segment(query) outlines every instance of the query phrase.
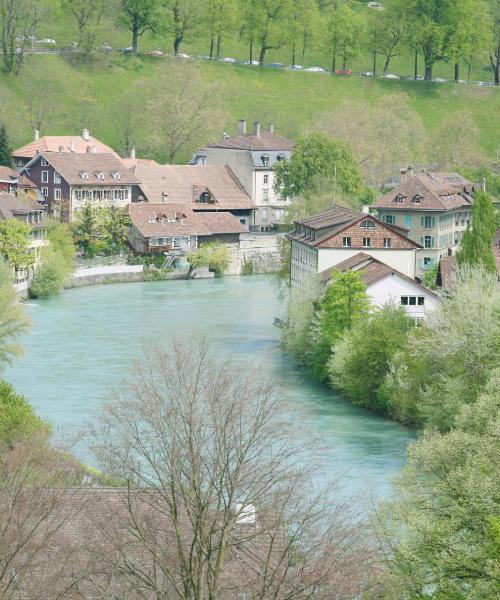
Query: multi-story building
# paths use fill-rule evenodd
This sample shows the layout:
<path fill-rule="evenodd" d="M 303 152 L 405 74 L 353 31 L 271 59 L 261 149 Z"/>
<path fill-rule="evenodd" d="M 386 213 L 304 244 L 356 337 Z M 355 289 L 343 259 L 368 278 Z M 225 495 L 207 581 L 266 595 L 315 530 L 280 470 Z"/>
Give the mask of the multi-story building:
<path fill-rule="evenodd" d="M 408 238 L 406 229 L 382 221 L 366 212 L 361 212 L 338 206 L 334 206 L 324 212 L 295 222 L 295 230 L 287 236 L 291 243 L 291 286 L 302 295 L 307 297 L 315 294 L 321 273 L 356 255 L 361 252 L 378 260 L 411 279 L 415 276 L 416 253 L 421 248 L 420 244 Z"/>
<path fill-rule="evenodd" d="M 269 131 L 263 131 L 260 122 L 255 122 L 253 132 L 247 132 L 247 123 L 243 119 L 239 123 L 239 133 L 235 136 L 226 136 L 220 141 L 210 144 L 193 156 L 191 164 L 198 165 L 229 165 L 257 208 L 252 226 L 255 230 L 266 231 L 282 223 L 290 202 L 279 194 L 274 188 L 275 178 L 274 168 L 276 164 L 283 160 L 290 159 L 293 151 L 293 142 L 274 133 L 274 125 L 270 125 Z"/>
<path fill-rule="evenodd" d="M 13 158 L 16 168 L 20 169 L 29 163 L 37 154 L 49 152 L 53 152 L 60 153 L 64 152 L 73 154 L 100 153 L 113 154 L 116 158 L 120 158 L 113 149 L 91 136 L 88 130 L 83 129 L 81 136 L 46 136 L 40 137 L 39 132 L 35 130 L 34 140 L 13 152 Z"/>
<path fill-rule="evenodd" d="M 39 188 L 44 198 L 49 214 L 63 217 L 68 220 L 73 220 L 77 212 L 85 205 L 89 203 L 99 207 L 111 206 L 124 207 L 132 201 L 133 196 L 138 194 L 135 190 L 139 183 L 136 177 L 112 154 L 103 154 L 93 153 L 83 154 L 64 152 L 45 152 L 35 156 L 20 172 L 28 176 Z"/>
<path fill-rule="evenodd" d="M 383 196 L 374 204 L 380 219 L 390 225 L 407 228 L 408 237 L 421 245 L 423 249 L 419 251 L 416 269 L 416 275 L 421 278 L 426 270 L 439 263 L 440 258 L 455 253 L 471 220 L 473 198 L 474 192 L 478 187 L 457 173 L 441 173 L 425 172 L 414 174 L 411 167 L 402 171 L 402 180 L 399 186 Z"/>

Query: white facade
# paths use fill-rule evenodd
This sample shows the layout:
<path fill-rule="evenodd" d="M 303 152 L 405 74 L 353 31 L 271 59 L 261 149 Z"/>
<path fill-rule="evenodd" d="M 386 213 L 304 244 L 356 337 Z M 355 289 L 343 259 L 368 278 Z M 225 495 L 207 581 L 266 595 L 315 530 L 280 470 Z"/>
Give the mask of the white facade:
<path fill-rule="evenodd" d="M 382 262 L 409 277 L 414 278 L 415 276 L 416 249 L 397 249 L 375 248 L 352 249 L 348 248 L 317 248 L 318 256 L 318 273 L 336 265 L 345 260 L 357 254 L 361 251 L 366 254 Z"/>

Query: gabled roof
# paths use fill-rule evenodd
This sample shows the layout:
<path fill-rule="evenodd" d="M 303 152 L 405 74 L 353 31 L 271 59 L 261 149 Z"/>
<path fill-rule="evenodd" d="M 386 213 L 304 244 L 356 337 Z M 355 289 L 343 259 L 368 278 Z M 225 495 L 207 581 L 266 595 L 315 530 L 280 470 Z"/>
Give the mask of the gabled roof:
<path fill-rule="evenodd" d="M 17 195 L 0 192 L 0 219 L 6 219 L 15 218 L 16 216 L 27 215 L 31 212 L 39 211 L 43 211 L 43 208 L 35 201 L 24 194 Z"/>
<path fill-rule="evenodd" d="M 417 281 L 371 256 L 361 252 L 323 271 L 319 275 L 321 280 L 326 283 L 330 280 L 335 271 L 345 272 L 348 271 L 361 271 L 363 280 L 367 288 L 386 277 L 395 275 L 404 279 L 429 294 L 438 297 L 435 293 L 420 285 Z"/>
<path fill-rule="evenodd" d="M 149 202 L 158 203 L 164 202 L 180 203 L 190 205 L 195 209 L 204 210 L 216 209 L 229 210 L 255 210 L 255 206 L 228 165 L 201 166 L 183 165 L 150 165 L 142 163 L 137 163 L 134 173 L 139 180 L 141 189 Z M 214 205 L 196 205 L 196 191 L 209 189 L 215 200 Z"/>
<path fill-rule="evenodd" d="M 293 233 L 288 234 L 288 239 L 301 242 L 311 247 L 321 247 L 321 245 L 333 236 L 348 228 L 362 220 L 369 219 L 377 223 L 382 227 L 405 239 L 405 240 L 416 248 L 421 248 L 419 244 L 408 238 L 408 229 L 387 223 L 370 214 L 336 205 L 319 214 L 299 220 L 295 221 L 296 229 Z M 316 232 L 321 231 L 319 238 L 317 235 L 311 236 L 309 230 Z"/>
<path fill-rule="evenodd" d="M 138 165 L 143 166 L 159 166 L 159 163 L 152 159 L 132 158 L 122 158 L 121 161 L 125 166 L 127 168 L 134 174 L 136 169 Z"/>
<path fill-rule="evenodd" d="M 38 153 L 49 152 L 62 152 L 84 154 L 93 150 L 94 148 L 96 153 L 110 153 L 119 159 L 119 156 L 113 149 L 91 136 L 86 139 L 80 135 L 78 136 L 44 136 L 23 146 L 13 152 L 13 157 L 24 158 L 34 158 Z"/>
<path fill-rule="evenodd" d="M 469 181 L 457 173 L 432 173 L 424 172 L 408 177 L 397 187 L 377 200 L 373 207 L 395 210 L 434 210 L 445 211 L 454 209 L 464 206 L 470 206 L 473 202 L 474 185 Z M 398 202 L 398 196 L 403 202 Z M 416 197 L 419 201 L 415 202 Z"/>
<path fill-rule="evenodd" d="M 131 221 L 145 239 L 156 236 L 189 236 L 193 235 L 206 236 L 220 234 L 243 233 L 246 229 L 235 216 L 227 212 L 202 213 L 194 210 L 188 205 L 180 203 L 157 203 L 141 202 L 128 204 L 128 213 Z"/>
<path fill-rule="evenodd" d="M 18 181 L 19 177 L 19 173 L 9 167 L 5 166 L 0 166 L 0 182 L 14 183 Z"/>
<path fill-rule="evenodd" d="M 55 169 L 68 184 L 82 186 L 107 186 L 114 185 L 118 186 L 139 184 L 138 180 L 123 164 L 115 155 L 94 153 L 85 154 L 48 152 L 36 155 L 20 172 L 25 172 L 42 157 Z"/>
<path fill-rule="evenodd" d="M 255 133 L 249 133 L 241 134 L 218 141 L 207 145 L 207 148 L 220 148 L 246 150 L 273 151 L 289 151 L 293 149 L 294 144 L 291 140 L 270 132 L 262 131 L 258 137 Z"/>

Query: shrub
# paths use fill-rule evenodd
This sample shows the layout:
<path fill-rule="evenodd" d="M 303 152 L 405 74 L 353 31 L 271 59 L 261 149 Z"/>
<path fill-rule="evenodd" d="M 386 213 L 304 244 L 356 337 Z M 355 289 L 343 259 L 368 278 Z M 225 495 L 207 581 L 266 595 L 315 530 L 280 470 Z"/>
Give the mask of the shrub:
<path fill-rule="evenodd" d="M 202 266 L 208 267 L 210 271 L 214 272 L 218 276 L 222 276 L 228 267 L 229 261 L 229 253 L 227 247 L 223 244 L 217 242 L 200 245 L 200 247 L 188 254 L 188 261 L 192 269 Z"/>

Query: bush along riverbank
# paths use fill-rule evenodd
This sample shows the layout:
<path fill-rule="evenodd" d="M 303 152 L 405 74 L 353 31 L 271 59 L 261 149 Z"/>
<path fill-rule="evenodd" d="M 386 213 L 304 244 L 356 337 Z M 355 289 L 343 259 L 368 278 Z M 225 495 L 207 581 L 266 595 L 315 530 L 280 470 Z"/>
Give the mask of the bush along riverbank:
<path fill-rule="evenodd" d="M 315 378 L 328 384 L 345 395 L 354 403 L 371 409 L 403 423 L 419 427 L 433 426 L 442 431 L 448 430 L 462 406 L 474 403 L 483 390 L 490 372 L 500 364 L 500 288 L 496 276 L 480 268 L 462 267 L 453 288 L 443 296 L 440 306 L 417 328 L 401 307 L 391 305 L 370 309 L 365 289 L 358 273 L 338 273 L 321 298 L 297 299 L 290 297 L 288 313 L 288 322 L 283 332 L 284 348 L 310 371 Z"/>

